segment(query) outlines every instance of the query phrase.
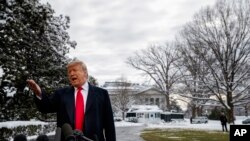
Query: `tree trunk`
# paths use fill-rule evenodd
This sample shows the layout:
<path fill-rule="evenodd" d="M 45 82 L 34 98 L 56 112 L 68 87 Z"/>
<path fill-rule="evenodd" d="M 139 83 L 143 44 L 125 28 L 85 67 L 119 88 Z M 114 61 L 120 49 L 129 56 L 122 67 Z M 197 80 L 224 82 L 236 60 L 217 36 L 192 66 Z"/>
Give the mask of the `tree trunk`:
<path fill-rule="evenodd" d="M 125 113 L 126 112 L 122 111 L 122 119 L 125 120 Z"/>
<path fill-rule="evenodd" d="M 226 106 L 226 108 L 228 117 L 228 121 L 229 123 L 233 123 L 234 125 L 234 119 L 235 121 L 234 114 L 234 106 L 232 102 L 233 101 L 232 96 L 232 92 L 230 91 L 228 92 L 227 93 L 227 103 L 230 108 L 229 110 Z"/>
<path fill-rule="evenodd" d="M 196 106 L 194 105 L 193 104 L 191 108 L 192 112 L 192 117 L 196 117 Z"/>
<path fill-rule="evenodd" d="M 248 105 L 247 103 L 244 107 L 245 111 L 245 116 L 248 117 Z"/>
<path fill-rule="evenodd" d="M 228 123 L 231 123 L 235 124 L 234 121 L 235 121 L 234 112 L 234 108 L 233 110 L 234 106 L 231 106 L 233 107 L 229 107 L 231 108 L 227 110 Z"/>
<path fill-rule="evenodd" d="M 165 96 L 166 98 L 166 110 L 171 110 L 170 104 L 169 93 L 166 92 Z"/>

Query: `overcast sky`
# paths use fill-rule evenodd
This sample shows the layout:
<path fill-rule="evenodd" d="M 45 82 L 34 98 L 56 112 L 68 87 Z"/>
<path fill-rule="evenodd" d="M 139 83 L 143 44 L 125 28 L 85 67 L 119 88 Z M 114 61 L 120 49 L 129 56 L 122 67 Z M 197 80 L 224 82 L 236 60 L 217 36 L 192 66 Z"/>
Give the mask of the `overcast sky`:
<path fill-rule="evenodd" d="M 113 81 L 122 76 L 126 78 L 129 81 L 139 83 L 143 83 L 144 79 L 140 74 L 142 73 L 127 65 L 125 62 L 128 57 L 133 56 L 134 52 L 148 47 L 150 44 L 161 43 L 174 40 L 174 37 L 183 25 L 191 20 L 194 14 L 198 12 L 200 8 L 210 5 L 214 5 L 216 0 L 42 0 L 42 2 L 49 2 L 54 10 L 56 11 L 56 15 L 61 14 L 69 16 L 71 20 L 69 32 L 71 39 L 77 42 L 77 46 L 76 49 L 70 51 L 70 57 L 76 57 L 86 63 L 90 74 L 96 78 L 101 85 L 106 81 Z"/>

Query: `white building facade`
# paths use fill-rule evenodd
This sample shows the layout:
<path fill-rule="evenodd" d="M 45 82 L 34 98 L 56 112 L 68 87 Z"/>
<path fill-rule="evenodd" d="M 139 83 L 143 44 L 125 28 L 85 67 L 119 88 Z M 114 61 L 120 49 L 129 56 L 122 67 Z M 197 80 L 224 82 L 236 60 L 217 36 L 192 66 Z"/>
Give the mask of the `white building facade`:
<path fill-rule="evenodd" d="M 131 105 L 157 105 L 160 109 L 164 110 L 166 106 L 166 99 L 164 93 L 159 90 L 158 89 L 151 86 L 140 85 L 136 83 L 118 82 L 105 82 L 105 85 L 104 83 L 103 88 L 107 90 L 109 93 L 111 101 L 111 105 L 112 104 L 118 99 L 115 99 L 115 97 L 125 91 L 126 91 L 124 94 L 131 98 L 130 99 L 130 105 L 127 110 L 129 109 Z"/>

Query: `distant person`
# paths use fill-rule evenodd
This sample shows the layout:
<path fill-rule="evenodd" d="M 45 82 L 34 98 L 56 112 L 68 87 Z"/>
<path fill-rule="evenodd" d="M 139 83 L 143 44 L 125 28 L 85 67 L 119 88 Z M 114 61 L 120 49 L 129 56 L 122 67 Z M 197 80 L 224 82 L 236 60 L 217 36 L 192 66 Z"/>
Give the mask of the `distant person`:
<path fill-rule="evenodd" d="M 190 118 L 190 122 L 192 125 L 192 115 Z"/>
<path fill-rule="evenodd" d="M 91 85 L 88 81 L 88 75 L 87 66 L 81 61 L 76 60 L 71 62 L 67 65 L 67 73 L 71 86 L 66 87 L 58 89 L 52 95 L 48 96 L 40 87 L 34 80 L 27 80 L 28 85 L 35 95 L 35 102 L 37 106 L 39 111 L 43 113 L 57 113 L 57 127 L 61 127 L 66 123 L 70 125 L 73 130 L 78 130 L 82 131 L 85 136 L 90 139 L 95 140 L 97 137 L 99 141 L 116 141 L 116 136 L 115 132 L 114 119 L 109 96 L 108 91 L 104 89 Z M 62 135 L 62 141 L 63 139 L 63 133 Z"/>
<path fill-rule="evenodd" d="M 39 135 L 36 140 L 37 141 L 49 141 L 49 139 L 47 135 Z"/>
<path fill-rule="evenodd" d="M 15 136 L 13 141 L 27 141 L 27 139 L 25 135 L 21 134 Z"/>
<path fill-rule="evenodd" d="M 220 121 L 222 126 L 222 130 L 224 133 L 224 131 L 228 132 L 227 127 L 227 118 L 224 113 L 223 111 L 220 116 Z"/>

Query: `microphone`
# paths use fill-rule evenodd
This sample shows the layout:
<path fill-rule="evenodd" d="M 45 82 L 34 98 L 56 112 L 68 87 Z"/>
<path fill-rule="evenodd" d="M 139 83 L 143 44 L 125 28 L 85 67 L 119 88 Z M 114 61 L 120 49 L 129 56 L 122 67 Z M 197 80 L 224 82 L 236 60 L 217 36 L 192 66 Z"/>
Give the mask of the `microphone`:
<path fill-rule="evenodd" d="M 73 134 L 76 136 L 82 136 L 83 134 L 81 130 L 75 129 L 74 131 L 73 129 Z"/>
<path fill-rule="evenodd" d="M 16 135 L 14 138 L 14 141 L 27 141 L 27 139 L 25 135 L 23 134 L 18 134 L 20 135 Z"/>
<path fill-rule="evenodd" d="M 88 138 L 85 136 L 84 135 L 82 132 L 82 131 L 75 129 L 73 132 L 77 139 L 77 140 L 82 141 L 95 141 Z M 97 141 L 98 141 L 98 140 L 97 139 Z"/>
<path fill-rule="evenodd" d="M 72 130 L 72 127 L 67 123 L 65 123 L 62 127 L 62 131 L 65 141 L 94 141 L 94 140 L 88 138 L 84 136 L 85 135 L 81 132 L 83 131 L 77 130 Z M 97 136 L 95 138 L 97 139 L 96 141 L 98 141 L 98 139 Z"/>
<path fill-rule="evenodd" d="M 55 136 L 55 140 L 53 141 L 61 141 L 61 128 L 59 127 L 57 127 Z"/>
<path fill-rule="evenodd" d="M 73 131 L 71 126 L 67 123 L 65 123 L 62 127 L 62 131 L 65 141 L 76 141 L 76 139 L 74 135 L 73 136 Z"/>
<path fill-rule="evenodd" d="M 49 141 L 49 139 L 47 135 L 39 135 L 36 140 L 37 141 Z"/>

